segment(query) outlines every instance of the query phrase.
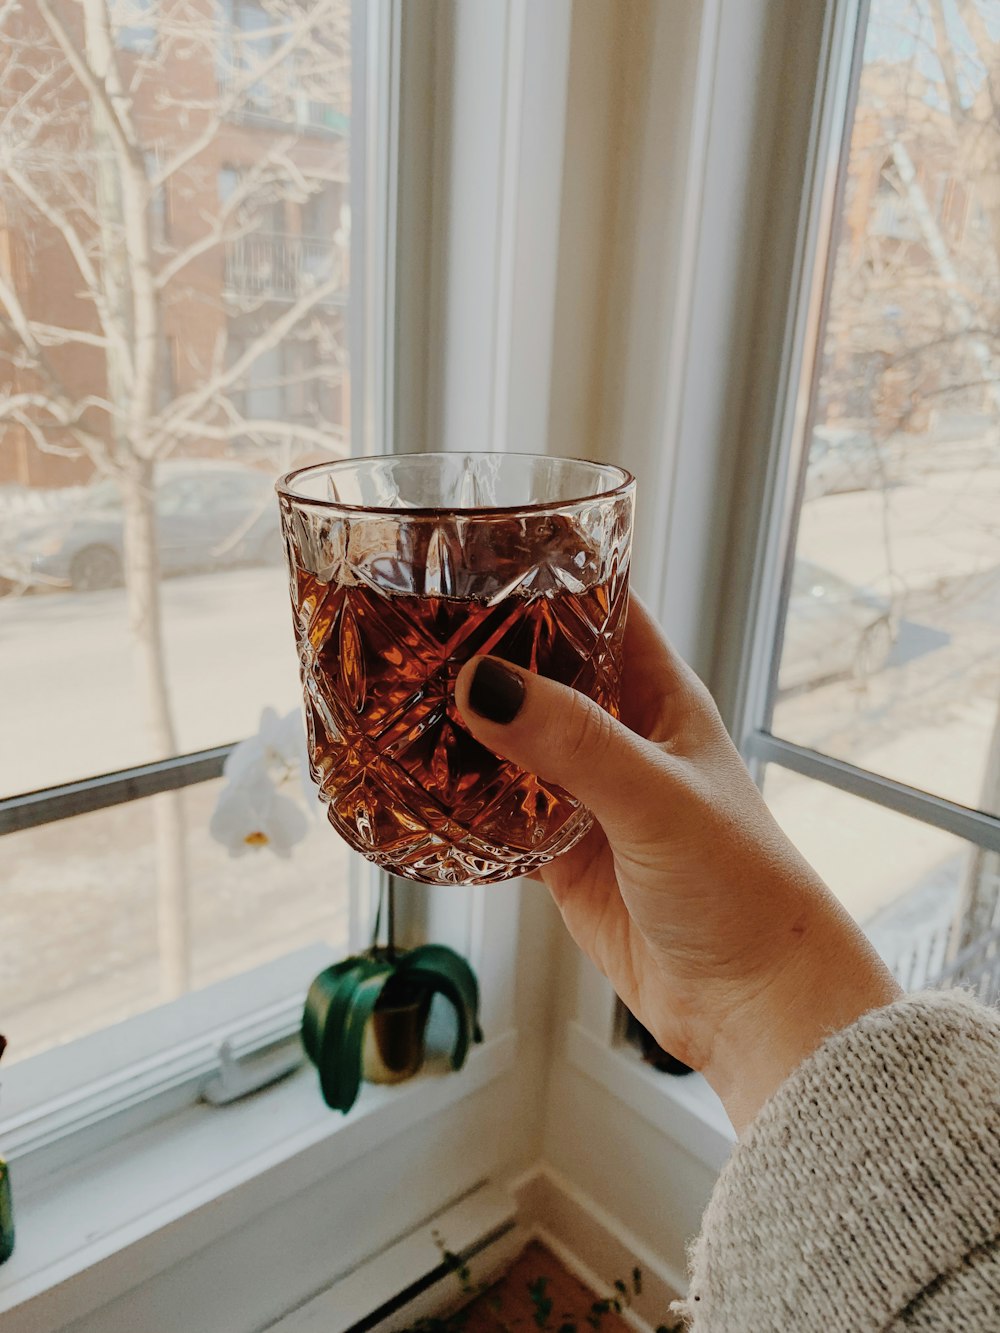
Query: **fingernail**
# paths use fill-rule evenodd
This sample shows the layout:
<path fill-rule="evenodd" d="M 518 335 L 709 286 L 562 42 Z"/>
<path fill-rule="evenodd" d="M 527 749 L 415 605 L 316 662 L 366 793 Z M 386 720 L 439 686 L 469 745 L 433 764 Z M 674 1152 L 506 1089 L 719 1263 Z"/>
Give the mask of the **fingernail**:
<path fill-rule="evenodd" d="M 508 724 L 516 717 L 523 703 L 525 688 L 521 675 L 497 660 L 486 657 L 479 662 L 474 673 L 469 692 L 469 702 L 474 711 L 482 717 L 494 723 Z"/>

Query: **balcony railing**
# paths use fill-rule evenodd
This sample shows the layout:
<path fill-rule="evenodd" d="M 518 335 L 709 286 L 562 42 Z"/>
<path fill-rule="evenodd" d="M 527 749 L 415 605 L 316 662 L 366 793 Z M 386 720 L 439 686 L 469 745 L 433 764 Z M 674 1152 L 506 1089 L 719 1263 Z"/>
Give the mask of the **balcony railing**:
<path fill-rule="evenodd" d="M 888 962 L 894 975 L 904 990 L 911 991 L 929 987 L 958 986 L 971 992 L 986 1004 L 1000 1006 L 1000 923 L 950 958 L 949 946 L 955 927 L 950 923 L 937 925 L 922 933 L 910 946 Z"/>
<path fill-rule="evenodd" d="M 224 293 L 235 300 L 259 299 L 295 301 L 340 271 L 344 280 L 337 287 L 335 292 L 325 299 L 325 304 L 344 305 L 346 301 L 345 253 L 331 239 L 261 232 L 254 232 L 225 243 Z"/>
<path fill-rule="evenodd" d="M 282 67 L 270 73 L 266 78 L 247 86 L 245 72 L 230 53 L 230 62 L 221 62 L 215 72 L 219 94 L 226 106 L 225 117 L 235 123 L 285 130 L 295 129 L 318 135 L 339 137 L 346 140 L 350 131 L 350 117 L 333 102 L 308 97 L 300 88 L 292 65 Z"/>
<path fill-rule="evenodd" d="M 943 967 L 937 980 L 939 985 L 955 985 L 970 990 L 986 1004 L 1000 1005 L 1000 926 L 968 945 L 968 946 Z"/>

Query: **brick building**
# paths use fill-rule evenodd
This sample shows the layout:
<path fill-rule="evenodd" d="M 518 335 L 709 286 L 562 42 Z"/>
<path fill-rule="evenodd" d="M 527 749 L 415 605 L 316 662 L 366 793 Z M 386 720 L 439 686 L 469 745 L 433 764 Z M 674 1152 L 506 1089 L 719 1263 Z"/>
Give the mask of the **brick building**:
<path fill-rule="evenodd" d="M 149 430 L 158 457 L 206 454 L 283 464 L 314 448 L 320 437 L 347 438 L 346 320 L 350 96 L 348 6 L 279 3 L 275 0 L 195 0 L 168 10 L 144 0 L 97 0 L 86 7 L 55 0 L 52 11 L 87 65 L 81 78 L 41 11 L 28 0 L 8 25 L 0 101 L 11 170 L 0 185 L 0 280 L 10 299 L 0 304 L 0 483 L 52 488 L 87 480 L 95 471 L 94 453 L 116 454 L 115 434 L 127 415 L 143 317 L 155 322 L 156 360 Z M 102 107 L 103 88 L 124 101 L 133 141 L 122 159 Z M 123 173 L 135 170 L 145 193 L 141 224 L 130 214 Z M 146 245 L 150 274 L 140 271 Z"/>
<path fill-rule="evenodd" d="M 990 170 L 969 159 L 962 127 L 941 103 L 940 89 L 907 64 L 866 64 L 859 89 L 839 234 L 837 268 L 827 327 L 820 421 L 862 423 L 877 419 L 884 430 L 925 431 L 933 408 L 960 397 L 967 410 L 981 410 L 988 400 L 980 365 L 967 339 L 941 337 L 964 327 L 987 327 L 996 317 L 997 250 L 982 198 Z M 995 154 L 1000 137 L 986 126 Z"/>

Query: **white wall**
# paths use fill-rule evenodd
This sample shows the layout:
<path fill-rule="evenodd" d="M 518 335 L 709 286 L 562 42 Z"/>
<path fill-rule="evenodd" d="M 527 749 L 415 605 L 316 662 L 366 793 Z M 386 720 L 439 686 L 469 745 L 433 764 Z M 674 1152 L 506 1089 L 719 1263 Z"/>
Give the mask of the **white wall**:
<path fill-rule="evenodd" d="M 587 0 L 574 10 L 552 434 L 558 448 L 620 460 L 639 477 L 633 580 L 685 655 L 710 684 L 732 678 L 715 647 L 739 638 L 726 619 L 737 616 L 748 572 L 726 566 L 731 533 L 747 488 L 743 459 L 757 459 L 776 388 L 769 348 L 757 345 L 761 332 L 780 339 L 803 166 L 824 6 L 781 0 L 672 0 L 624 5 Z M 702 1156 L 681 1145 L 691 1138 L 671 1129 L 669 1112 L 653 1123 L 613 1087 L 598 1082 L 569 1058 L 571 1024 L 581 1022 L 601 1044 L 611 1040 L 613 1003 L 606 986 L 560 933 L 560 994 L 543 1152 L 544 1162 L 618 1221 L 621 1231 L 657 1256 L 668 1276 L 685 1272 L 684 1245 L 694 1236 L 715 1178 L 719 1136 Z"/>

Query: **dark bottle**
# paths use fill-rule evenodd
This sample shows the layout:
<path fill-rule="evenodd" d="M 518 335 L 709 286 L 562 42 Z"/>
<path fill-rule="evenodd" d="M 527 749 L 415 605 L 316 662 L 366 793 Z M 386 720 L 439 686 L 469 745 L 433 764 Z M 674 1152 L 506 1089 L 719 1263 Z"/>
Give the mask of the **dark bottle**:
<path fill-rule="evenodd" d="M 15 1238 L 12 1197 L 10 1184 L 9 1169 L 4 1159 L 0 1156 L 0 1264 L 4 1263 L 13 1253 Z M 5 1037 L 0 1036 L 0 1058 L 6 1048 L 7 1042 Z"/>
<path fill-rule="evenodd" d="M 15 1236 L 12 1199 L 10 1184 L 9 1168 L 4 1160 L 0 1157 L 0 1264 L 4 1263 L 14 1251 Z"/>

